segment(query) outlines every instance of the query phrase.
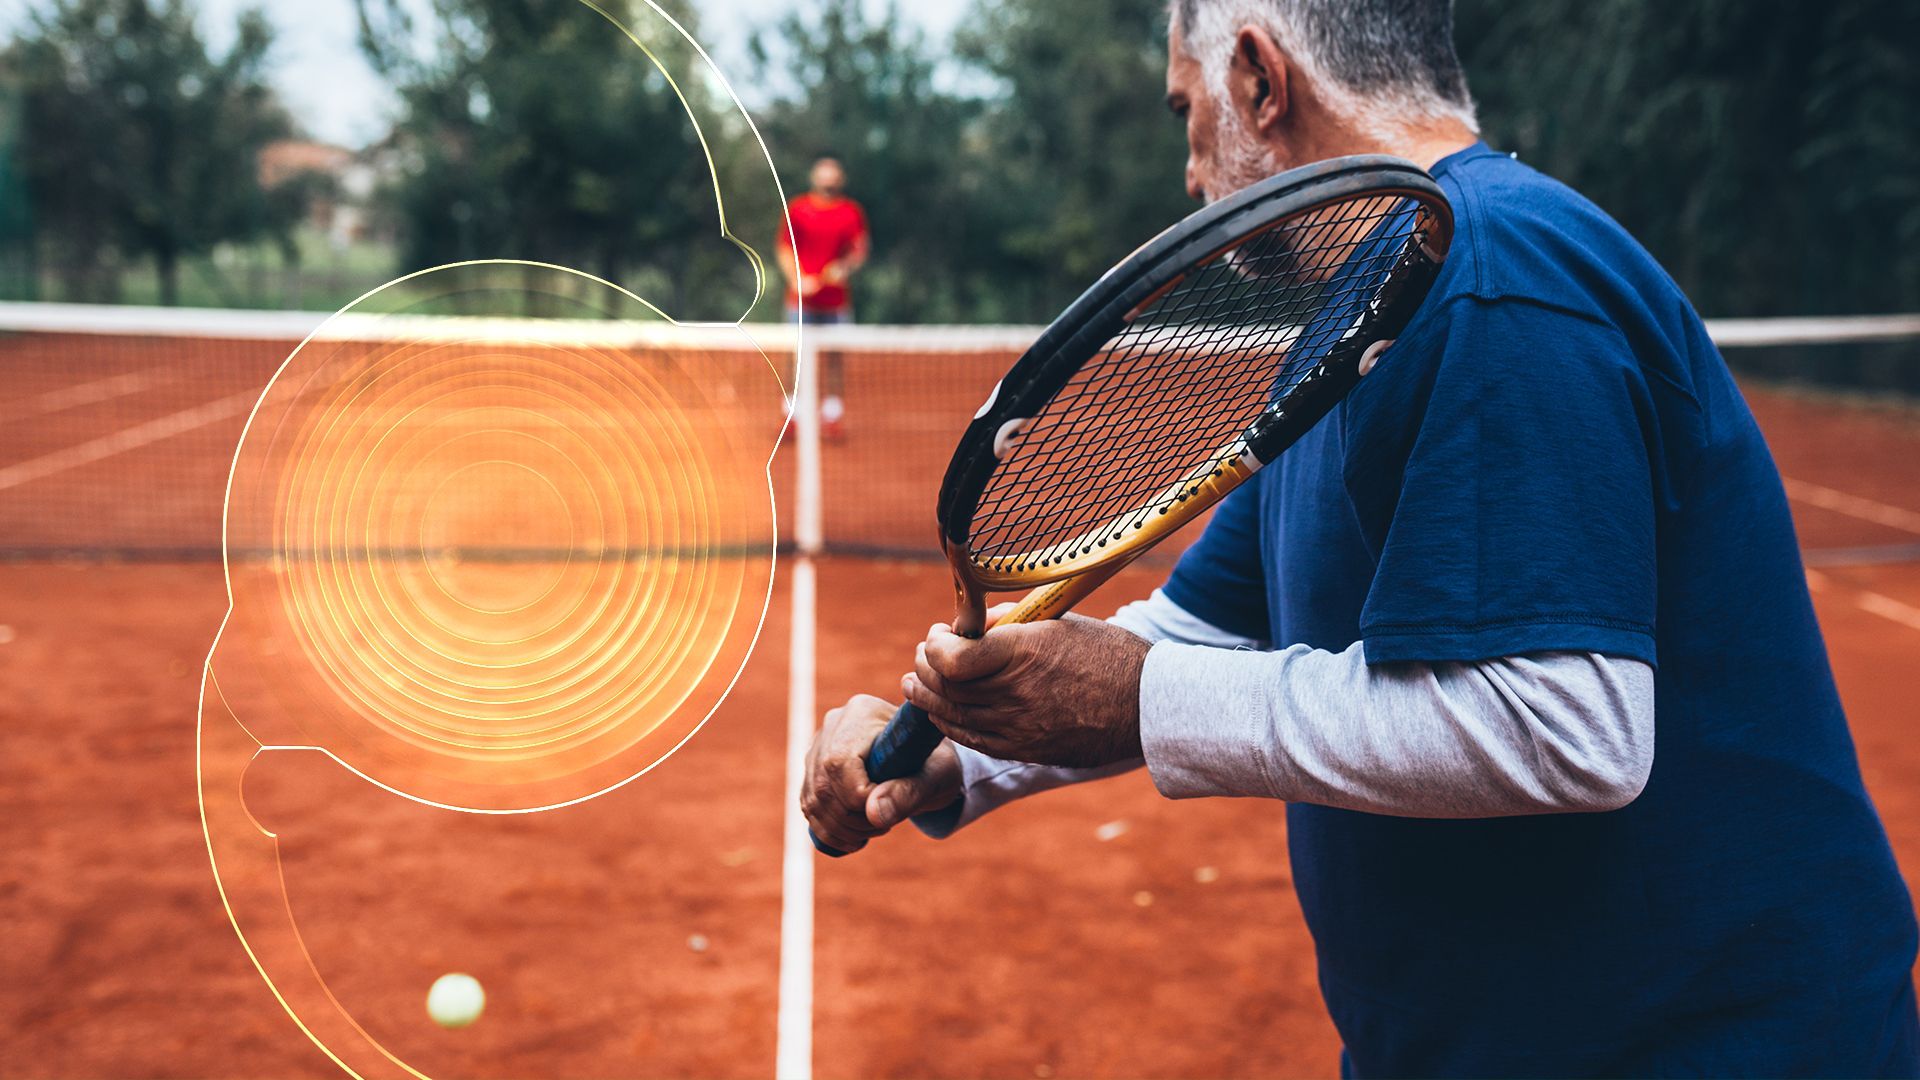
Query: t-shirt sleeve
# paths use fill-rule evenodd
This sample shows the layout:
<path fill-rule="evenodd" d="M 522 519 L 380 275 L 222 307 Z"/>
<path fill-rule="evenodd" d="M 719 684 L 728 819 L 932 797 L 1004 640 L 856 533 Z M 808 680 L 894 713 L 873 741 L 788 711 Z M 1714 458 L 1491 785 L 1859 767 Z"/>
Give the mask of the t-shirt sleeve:
<path fill-rule="evenodd" d="M 1228 495 L 1215 510 L 1195 543 L 1182 555 L 1164 588 L 1165 595 L 1181 608 L 1206 623 L 1245 638 L 1263 640 L 1270 638 L 1260 535 L 1258 481 L 1248 483 Z"/>
<path fill-rule="evenodd" d="M 1360 630 L 1368 662 L 1467 661 L 1546 651 L 1594 652 L 1655 662 L 1654 627 L 1656 604 L 1655 467 L 1658 433 L 1643 371 L 1623 335 L 1613 326 L 1531 302 L 1462 298 L 1448 311 L 1432 379 L 1420 408 L 1355 410 L 1354 444 L 1383 434 L 1366 426 L 1414 421 L 1400 482 L 1379 543 L 1378 565 L 1361 614 Z M 1356 487 L 1358 463 L 1349 456 L 1349 488 Z"/>

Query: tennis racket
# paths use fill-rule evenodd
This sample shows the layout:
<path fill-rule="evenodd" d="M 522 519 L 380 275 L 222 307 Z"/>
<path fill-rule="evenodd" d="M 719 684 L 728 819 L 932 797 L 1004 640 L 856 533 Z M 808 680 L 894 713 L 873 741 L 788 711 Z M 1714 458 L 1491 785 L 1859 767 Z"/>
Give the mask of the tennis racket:
<path fill-rule="evenodd" d="M 1027 623 L 1060 616 L 1143 553 L 1202 514 L 1298 440 L 1359 382 L 1421 306 L 1453 236 L 1451 210 L 1434 180 L 1409 161 L 1371 154 L 1324 161 L 1277 175 L 1196 212 L 1148 242 L 1104 275 L 1056 319 L 1003 378 L 963 434 L 941 485 L 937 508 L 941 539 L 956 586 L 956 634 L 983 634 L 988 592 L 1032 589 L 1000 622 Z M 870 747 L 864 764 L 875 783 L 915 774 L 944 737 L 921 709 L 906 703 Z M 844 854 L 813 838 L 823 854 Z"/>

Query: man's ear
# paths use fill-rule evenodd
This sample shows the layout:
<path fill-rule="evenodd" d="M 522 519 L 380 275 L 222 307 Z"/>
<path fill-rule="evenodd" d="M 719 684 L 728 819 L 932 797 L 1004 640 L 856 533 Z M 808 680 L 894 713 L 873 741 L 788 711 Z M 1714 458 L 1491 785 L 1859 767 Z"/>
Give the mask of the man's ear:
<path fill-rule="evenodd" d="M 1267 31 L 1258 27 L 1246 26 L 1241 28 L 1234 40 L 1234 53 L 1229 71 L 1228 90 L 1232 110 L 1257 134 L 1270 134 L 1286 117 L 1291 105 L 1289 85 L 1291 66 L 1283 50 Z"/>

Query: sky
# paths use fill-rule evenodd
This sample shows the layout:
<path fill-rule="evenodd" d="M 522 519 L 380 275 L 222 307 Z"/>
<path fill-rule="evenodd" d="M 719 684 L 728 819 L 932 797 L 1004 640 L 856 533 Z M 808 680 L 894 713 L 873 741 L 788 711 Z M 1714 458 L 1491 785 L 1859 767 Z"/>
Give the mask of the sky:
<path fill-rule="evenodd" d="M 278 90 L 296 119 L 311 135 L 325 141 L 358 148 L 384 133 L 392 96 L 360 57 L 355 39 L 356 23 L 353 0 L 197 0 L 208 39 L 218 47 L 225 44 L 220 28 L 231 26 L 237 13 L 247 7 L 260 7 L 277 29 Z M 755 101 L 756 80 L 746 57 L 746 40 L 754 30 L 773 26 L 787 13 L 818 0 L 691 0 L 700 14 L 700 40 L 744 100 Z M 952 1 L 937 3 L 906 1 L 899 5 L 904 17 L 937 38 L 950 33 L 964 4 Z M 23 21 L 34 0 L 0 0 L 0 31 L 10 32 Z M 885 9 L 884 0 L 867 0 L 876 13 Z"/>

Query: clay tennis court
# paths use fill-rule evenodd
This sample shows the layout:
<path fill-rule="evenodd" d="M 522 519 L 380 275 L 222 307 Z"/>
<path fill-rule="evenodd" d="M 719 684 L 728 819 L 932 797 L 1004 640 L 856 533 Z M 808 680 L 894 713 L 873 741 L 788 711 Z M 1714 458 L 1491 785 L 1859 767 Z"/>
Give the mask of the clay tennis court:
<path fill-rule="evenodd" d="M 782 559 L 758 647 L 726 704 L 684 749 L 639 782 L 567 811 L 500 819 L 433 811 L 321 770 L 286 813 L 291 896 L 316 957 L 366 1025 L 430 1075 L 765 1076 L 799 1045 L 817 1076 L 1168 1077 L 1332 1075 L 1338 1042 L 1319 1002 L 1310 943 L 1290 893 L 1281 806 L 1251 801 L 1165 802 L 1143 775 L 1041 796 L 942 843 L 900 834 L 847 861 L 809 860 L 814 880 L 798 879 L 783 857 L 794 837 L 786 786 L 793 671 L 808 672 L 815 713 L 857 691 L 891 694 L 912 645 L 951 602 L 943 566 L 927 557 L 931 494 L 952 438 L 1009 357 L 1003 350 L 926 348 L 911 355 L 848 355 L 849 437 L 818 448 L 822 556 Z M 195 718 L 202 662 L 227 605 L 217 553 L 225 458 L 278 346 L 238 353 L 230 342 L 13 333 L 0 338 L 0 596 L 0 845 L 0 932 L 8 946 L 0 997 L 0 1073 L 9 1076 L 329 1076 L 337 1071 L 293 1026 L 237 944 L 210 874 L 195 790 Z M 1914 665 L 1920 658 L 1920 411 L 1750 383 L 1745 388 L 1789 484 L 1817 605 L 1869 785 L 1909 878 L 1920 871 L 1920 746 L 1912 738 Z M 487 1018 L 461 1033 L 434 1029 L 421 1008 L 427 984 L 447 970 L 471 971 L 490 989 Z M 1150 590 L 1165 566 L 1134 569 L 1096 598 L 1094 614 Z M 794 498 L 795 454 L 783 452 L 774 473 L 783 512 Z"/>

